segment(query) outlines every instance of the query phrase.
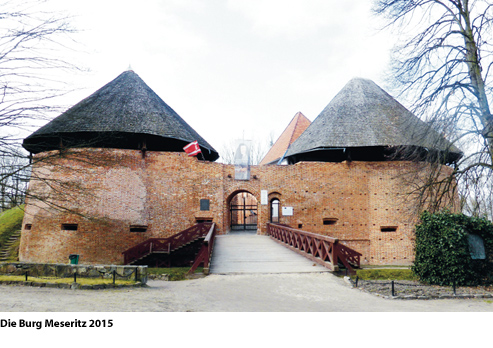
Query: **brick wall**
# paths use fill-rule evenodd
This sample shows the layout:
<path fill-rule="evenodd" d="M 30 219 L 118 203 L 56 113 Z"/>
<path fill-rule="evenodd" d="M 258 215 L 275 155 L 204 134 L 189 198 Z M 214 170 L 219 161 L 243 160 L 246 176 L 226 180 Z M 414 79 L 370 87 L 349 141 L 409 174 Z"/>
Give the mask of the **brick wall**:
<path fill-rule="evenodd" d="M 281 208 L 292 208 L 293 216 L 280 215 L 280 222 L 297 228 L 338 238 L 344 243 L 362 253 L 363 264 L 409 264 L 413 258 L 412 241 L 416 217 L 415 202 L 406 198 L 409 187 L 402 175 L 414 171 L 416 164 L 409 162 L 351 162 L 333 163 L 303 162 L 288 166 L 252 166 L 250 181 L 234 180 L 234 166 L 200 161 L 183 153 L 147 152 L 144 159 L 140 151 L 108 149 L 79 149 L 62 154 L 52 152 L 36 156 L 39 163 L 34 165 L 30 193 L 42 196 L 45 202 L 28 197 L 24 222 L 32 227 L 22 230 L 20 260 L 28 262 L 68 262 L 68 254 L 80 254 L 82 262 L 90 264 L 104 263 L 121 264 L 123 251 L 151 237 L 167 237 L 186 229 L 199 220 L 213 220 L 217 225 L 219 234 L 227 233 L 231 222 L 229 205 L 238 192 L 250 192 L 258 202 L 258 232 L 265 235 L 270 215 L 270 205 L 261 205 L 261 190 L 267 190 L 269 203 L 273 198 L 279 199 Z"/>

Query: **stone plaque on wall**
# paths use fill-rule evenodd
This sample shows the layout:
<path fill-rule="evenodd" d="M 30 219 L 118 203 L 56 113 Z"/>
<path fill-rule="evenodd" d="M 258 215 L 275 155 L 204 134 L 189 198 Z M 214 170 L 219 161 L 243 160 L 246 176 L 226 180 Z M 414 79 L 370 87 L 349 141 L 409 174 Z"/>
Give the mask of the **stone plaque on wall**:
<path fill-rule="evenodd" d="M 267 205 L 268 203 L 268 191 L 266 190 L 261 190 L 261 205 Z"/>
<path fill-rule="evenodd" d="M 285 216 L 292 216 L 293 214 L 293 207 L 282 207 L 282 215 Z"/>

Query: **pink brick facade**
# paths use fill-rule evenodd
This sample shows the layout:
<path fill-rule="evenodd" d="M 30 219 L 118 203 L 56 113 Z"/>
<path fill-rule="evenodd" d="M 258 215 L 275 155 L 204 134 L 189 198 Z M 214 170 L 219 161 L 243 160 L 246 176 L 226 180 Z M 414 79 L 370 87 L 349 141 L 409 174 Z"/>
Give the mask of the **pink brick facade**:
<path fill-rule="evenodd" d="M 228 233 L 230 224 L 230 203 L 237 192 L 251 192 L 258 202 L 258 234 L 265 234 L 270 215 L 270 204 L 262 204 L 260 191 L 268 191 L 268 203 L 274 198 L 279 199 L 281 207 L 291 207 L 293 216 L 280 215 L 280 223 L 293 227 L 338 238 L 344 243 L 362 253 L 362 264 L 410 264 L 413 259 L 413 234 L 416 215 L 413 202 L 404 200 L 408 191 L 400 175 L 414 169 L 415 164 L 411 162 L 346 162 L 338 163 L 304 162 L 286 166 L 252 166 L 250 181 L 234 180 L 234 166 L 211 162 L 200 161 L 183 153 L 171 152 L 147 152 L 145 158 L 136 150 L 100 149 L 78 149 L 60 156 L 56 150 L 45 154 L 53 157 L 34 166 L 30 189 L 30 194 L 51 195 L 51 202 L 60 207 L 50 207 L 31 198 L 27 203 L 21 239 L 20 260 L 28 262 L 68 262 L 69 254 L 80 254 L 80 263 L 95 264 L 100 263 L 121 264 L 123 251 L 151 237 L 167 237 L 186 229 L 199 220 L 214 220 L 220 234 Z M 201 209 L 200 200 L 208 200 L 208 210 Z"/>

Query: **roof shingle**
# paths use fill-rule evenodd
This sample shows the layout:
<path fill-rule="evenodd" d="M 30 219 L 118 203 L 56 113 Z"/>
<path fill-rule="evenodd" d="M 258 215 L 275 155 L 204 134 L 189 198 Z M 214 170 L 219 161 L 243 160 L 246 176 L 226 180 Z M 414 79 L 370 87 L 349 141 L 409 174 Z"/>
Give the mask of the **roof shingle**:
<path fill-rule="evenodd" d="M 311 121 L 307 118 L 300 112 L 297 112 L 289 124 L 259 164 L 261 165 L 268 164 L 276 164 L 285 154 L 290 145 L 306 130 L 309 125 L 310 125 Z"/>
<path fill-rule="evenodd" d="M 286 156 L 296 156 L 300 158 L 306 153 L 322 150 L 344 148 L 399 147 L 417 147 L 427 149 L 432 149 L 460 156 L 461 152 L 452 144 L 430 126 L 418 118 L 372 81 L 360 78 L 354 78 L 338 93 L 306 130 L 290 147 Z"/>

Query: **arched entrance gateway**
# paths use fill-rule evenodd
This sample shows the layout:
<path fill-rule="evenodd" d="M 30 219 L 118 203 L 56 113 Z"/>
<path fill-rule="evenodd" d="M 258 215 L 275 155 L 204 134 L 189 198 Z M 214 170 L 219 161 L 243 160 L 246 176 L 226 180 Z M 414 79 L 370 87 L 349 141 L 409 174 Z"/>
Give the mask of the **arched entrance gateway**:
<path fill-rule="evenodd" d="M 252 231 L 252 232 L 257 230 L 258 214 L 258 205 L 257 200 L 254 195 L 248 192 L 244 191 L 236 194 L 231 198 L 230 203 L 230 227 L 231 231 Z"/>

